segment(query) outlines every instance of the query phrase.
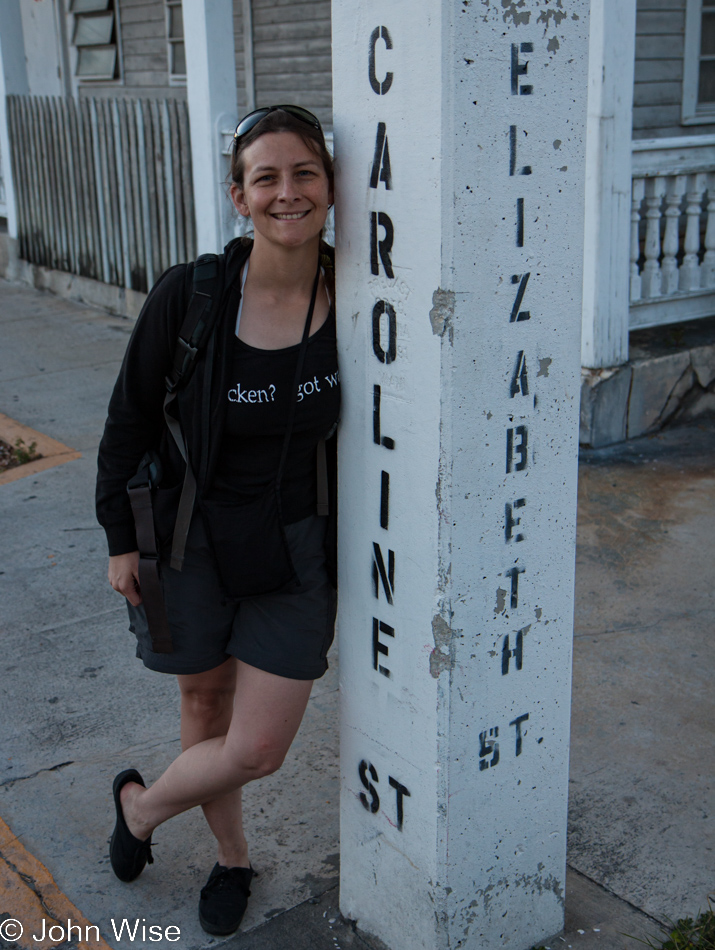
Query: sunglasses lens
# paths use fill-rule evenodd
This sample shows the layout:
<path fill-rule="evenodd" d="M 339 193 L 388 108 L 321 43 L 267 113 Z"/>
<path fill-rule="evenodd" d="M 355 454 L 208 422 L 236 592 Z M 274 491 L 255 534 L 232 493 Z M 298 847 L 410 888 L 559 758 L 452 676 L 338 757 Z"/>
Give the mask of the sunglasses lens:
<path fill-rule="evenodd" d="M 307 110 L 297 106 L 288 104 L 286 105 L 279 105 L 258 109 L 243 118 L 239 123 L 234 133 L 234 139 L 236 144 L 240 138 L 246 134 L 253 128 L 266 116 L 271 112 L 278 110 L 282 110 L 322 132 L 320 123 L 316 116 Z"/>
<path fill-rule="evenodd" d="M 267 108 L 262 108 L 251 113 L 243 118 L 238 125 L 234 133 L 234 139 L 239 139 L 253 128 L 263 118 L 271 111 Z"/>

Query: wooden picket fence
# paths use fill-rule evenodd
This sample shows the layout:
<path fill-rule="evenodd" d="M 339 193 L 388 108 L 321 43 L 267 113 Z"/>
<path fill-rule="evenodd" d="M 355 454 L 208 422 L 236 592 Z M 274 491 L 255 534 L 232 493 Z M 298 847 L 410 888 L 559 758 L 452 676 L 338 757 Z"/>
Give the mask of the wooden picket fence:
<path fill-rule="evenodd" d="M 189 121 L 186 103 L 179 100 L 147 100 L 124 98 L 69 98 L 26 96 L 8 96 L 8 113 L 12 165 L 17 198 L 20 256 L 30 262 L 144 292 L 169 265 L 196 257 L 195 222 L 192 189 Z"/>

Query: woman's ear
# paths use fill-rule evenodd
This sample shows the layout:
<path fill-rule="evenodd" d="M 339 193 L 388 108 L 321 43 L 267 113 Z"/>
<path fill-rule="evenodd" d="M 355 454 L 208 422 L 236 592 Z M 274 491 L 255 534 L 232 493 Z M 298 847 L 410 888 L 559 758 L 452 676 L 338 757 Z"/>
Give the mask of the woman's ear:
<path fill-rule="evenodd" d="M 238 184 L 234 182 L 230 187 L 229 193 L 233 204 L 237 211 L 244 217 L 250 217 L 250 211 L 245 200 L 245 194 L 243 189 Z"/>

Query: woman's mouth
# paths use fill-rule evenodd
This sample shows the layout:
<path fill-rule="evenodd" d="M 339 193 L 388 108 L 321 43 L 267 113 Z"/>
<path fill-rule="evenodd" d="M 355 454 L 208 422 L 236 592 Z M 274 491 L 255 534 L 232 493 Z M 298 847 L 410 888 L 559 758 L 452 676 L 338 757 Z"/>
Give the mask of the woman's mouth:
<path fill-rule="evenodd" d="M 310 212 L 306 209 L 305 211 L 293 213 L 275 213 L 271 216 L 278 220 L 298 220 L 306 216 Z"/>

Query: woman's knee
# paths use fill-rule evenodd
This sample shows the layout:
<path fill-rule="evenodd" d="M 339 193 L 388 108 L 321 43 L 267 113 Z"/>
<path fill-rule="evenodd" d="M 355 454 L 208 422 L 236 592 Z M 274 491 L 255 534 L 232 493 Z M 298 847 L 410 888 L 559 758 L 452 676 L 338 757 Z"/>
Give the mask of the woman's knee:
<path fill-rule="evenodd" d="M 182 711 L 194 718 L 207 719 L 224 718 L 228 713 L 229 719 L 232 708 L 235 690 L 235 660 L 230 660 L 220 666 L 204 673 L 177 676 L 181 695 Z"/>
<path fill-rule="evenodd" d="M 209 727 L 215 724 L 221 724 L 227 731 L 231 718 L 234 696 L 234 686 L 232 682 L 202 682 L 199 678 L 187 677 L 182 677 L 180 683 L 182 717 Z"/>
<path fill-rule="evenodd" d="M 229 717 L 233 701 L 233 690 L 214 688 L 195 688 L 181 691 L 182 710 L 195 718 L 211 720 L 218 718 L 224 718 L 228 713 Z"/>
<path fill-rule="evenodd" d="M 248 772 L 251 776 L 250 780 L 255 780 L 273 774 L 282 766 L 288 750 L 269 738 L 261 738 L 257 737 L 252 742 L 245 744 L 238 754 L 234 755 L 228 750 L 236 764 L 237 768 L 243 772 Z"/>

